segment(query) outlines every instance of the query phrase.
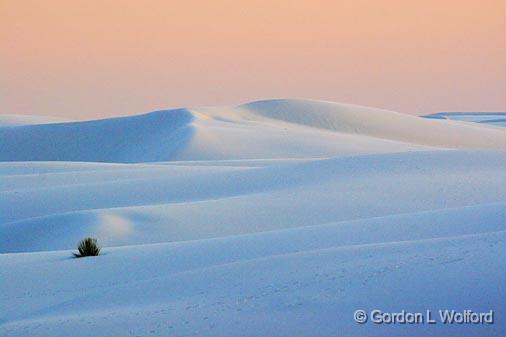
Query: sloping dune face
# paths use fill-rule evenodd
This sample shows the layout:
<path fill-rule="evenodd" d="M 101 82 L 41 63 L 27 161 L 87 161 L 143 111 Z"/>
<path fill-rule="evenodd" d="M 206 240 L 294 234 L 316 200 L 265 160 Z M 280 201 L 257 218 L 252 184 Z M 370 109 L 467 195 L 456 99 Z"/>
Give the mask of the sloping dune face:
<path fill-rule="evenodd" d="M 0 336 L 316 336 L 502 336 L 506 330 L 506 287 L 506 128 L 459 120 L 421 118 L 384 110 L 337 103 L 302 100 L 268 100 L 238 106 L 167 110 L 135 116 L 82 122 L 46 123 L 44 119 L 6 120 L 0 130 Z M 431 313 L 434 319 L 440 309 L 494 312 L 495 324 L 424 325 L 355 323 L 352 316 L 356 309 Z M 77 242 L 87 236 L 95 237 L 102 246 L 102 257 L 72 259 Z"/>
<path fill-rule="evenodd" d="M 159 111 L 132 117 L 125 117 L 92 121 L 50 124 L 36 124 L 8 127 L 0 127 L 0 161 L 81 161 L 104 162 L 124 162 L 122 163 L 168 160 L 184 147 L 187 141 L 191 138 L 192 130 L 191 123 L 193 116 L 191 112 L 185 109 Z"/>

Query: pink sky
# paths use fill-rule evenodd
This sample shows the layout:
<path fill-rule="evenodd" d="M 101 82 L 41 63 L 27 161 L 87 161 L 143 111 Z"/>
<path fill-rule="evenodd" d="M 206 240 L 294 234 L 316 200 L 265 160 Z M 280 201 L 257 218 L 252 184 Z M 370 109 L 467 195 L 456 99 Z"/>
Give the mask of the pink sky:
<path fill-rule="evenodd" d="M 206 105 L 233 105 L 253 100 L 278 97 L 323 99 L 385 108 L 413 114 L 423 114 L 441 111 L 506 111 L 506 0 L 432 0 L 274 1 L 118 1 L 112 0 L 12 1 L 0 0 L 0 113 L 49 115 L 80 119 L 139 113 L 163 108 Z"/>

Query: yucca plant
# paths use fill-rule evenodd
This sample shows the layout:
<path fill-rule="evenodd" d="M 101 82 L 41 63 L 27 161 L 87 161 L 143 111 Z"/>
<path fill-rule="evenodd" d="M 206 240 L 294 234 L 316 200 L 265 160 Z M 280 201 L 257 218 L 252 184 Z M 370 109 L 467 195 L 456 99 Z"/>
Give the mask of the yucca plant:
<path fill-rule="evenodd" d="M 81 240 L 78 245 L 78 249 L 79 253 L 73 253 L 75 257 L 80 258 L 78 257 L 92 256 L 96 256 L 100 255 L 100 251 L 101 249 L 97 243 L 97 240 L 93 238 L 89 237 L 86 238 Z"/>

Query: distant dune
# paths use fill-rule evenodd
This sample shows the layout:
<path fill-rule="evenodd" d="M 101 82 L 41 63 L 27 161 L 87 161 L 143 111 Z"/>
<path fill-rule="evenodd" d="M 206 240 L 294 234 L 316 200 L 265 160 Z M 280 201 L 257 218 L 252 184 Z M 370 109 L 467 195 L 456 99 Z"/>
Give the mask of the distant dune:
<path fill-rule="evenodd" d="M 456 120 L 470 122 L 481 123 L 495 126 L 506 127 L 506 112 L 442 112 L 423 116 L 431 119 L 439 119 Z"/>
<path fill-rule="evenodd" d="M 20 125 L 16 127 L 0 127 L 0 161 L 82 161 L 132 163 L 180 160 L 204 160 L 325 157 L 356 154 L 365 154 L 427 149 L 432 147 L 462 149 L 500 149 L 506 147 L 506 135 L 503 131 L 483 127 L 478 124 L 464 124 L 453 121 L 421 118 L 385 110 L 328 102 L 301 100 L 270 100 L 250 103 L 234 108 L 223 107 L 167 110 L 154 112 L 142 115 L 82 122 Z"/>

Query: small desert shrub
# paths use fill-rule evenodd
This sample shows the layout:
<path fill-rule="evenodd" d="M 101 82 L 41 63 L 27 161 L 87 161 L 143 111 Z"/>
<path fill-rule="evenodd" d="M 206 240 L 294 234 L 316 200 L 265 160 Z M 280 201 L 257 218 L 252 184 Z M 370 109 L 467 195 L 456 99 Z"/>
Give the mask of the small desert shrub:
<path fill-rule="evenodd" d="M 96 256 L 100 254 L 100 248 L 97 243 L 97 240 L 93 238 L 89 237 L 80 241 L 78 245 L 78 249 L 79 253 L 73 253 L 75 257 Z"/>

